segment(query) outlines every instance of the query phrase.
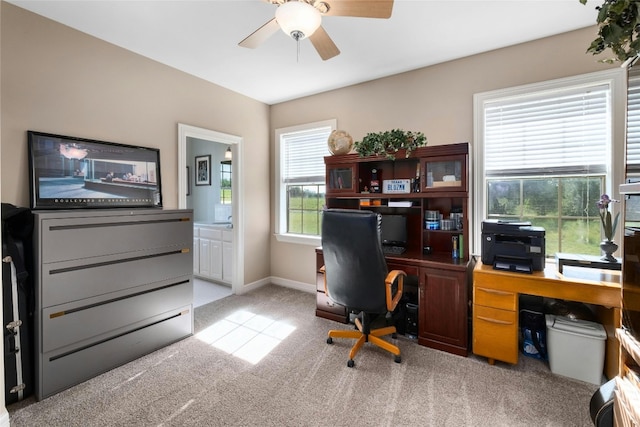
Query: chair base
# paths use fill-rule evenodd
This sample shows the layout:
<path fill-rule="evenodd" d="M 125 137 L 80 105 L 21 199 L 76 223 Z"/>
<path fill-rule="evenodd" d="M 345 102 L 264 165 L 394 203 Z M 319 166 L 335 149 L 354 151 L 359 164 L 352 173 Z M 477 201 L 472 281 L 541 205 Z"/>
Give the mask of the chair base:
<path fill-rule="evenodd" d="M 358 352 L 363 346 L 365 342 L 369 342 L 391 353 L 395 356 L 394 360 L 397 364 L 401 362 L 400 349 L 395 345 L 380 338 L 387 335 L 396 334 L 396 330 L 395 326 L 389 326 L 370 330 L 368 334 L 363 332 L 364 328 L 359 318 L 355 318 L 355 323 L 358 330 L 330 330 L 328 333 L 327 344 L 333 344 L 333 338 L 351 338 L 357 340 L 351 349 L 349 356 L 348 366 L 353 367 L 355 363 L 353 359 Z"/>

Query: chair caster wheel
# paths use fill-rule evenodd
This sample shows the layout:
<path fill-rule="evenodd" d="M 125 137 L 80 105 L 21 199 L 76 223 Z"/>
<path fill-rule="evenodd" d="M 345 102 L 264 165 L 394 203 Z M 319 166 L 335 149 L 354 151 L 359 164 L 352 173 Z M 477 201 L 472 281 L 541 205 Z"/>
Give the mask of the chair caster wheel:
<path fill-rule="evenodd" d="M 398 355 L 394 357 L 395 364 L 396 363 L 401 363 L 401 356 Z"/>
<path fill-rule="evenodd" d="M 347 366 L 350 368 L 354 367 L 355 363 L 354 364 L 354 360 L 350 359 L 349 361 L 348 359 Z"/>
<path fill-rule="evenodd" d="M 328 337 L 326 341 L 328 345 L 329 344 L 333 344 L 333 340 L 332 337 Z"/>

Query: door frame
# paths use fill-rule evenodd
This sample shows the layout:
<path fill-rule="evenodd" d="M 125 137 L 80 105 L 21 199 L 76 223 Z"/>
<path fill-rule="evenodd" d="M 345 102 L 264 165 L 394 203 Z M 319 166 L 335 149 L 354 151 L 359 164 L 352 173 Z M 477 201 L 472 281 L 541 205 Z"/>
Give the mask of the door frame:
<path fill-rule="evenodd" d="M 244 282 L 244 210 L 242 198 L 243 191 L 242 174 L 242 156 L 243 138 L 241 137 L 199 127 L 178 123 L 178 208 L 187 209 L 187 181 L 186 168 L 189 164 L 187 158 L 187 150 L 188 138 L 191 138 L 230 145 L 232 152 L 232 200 L 233 232 L 232 293 L 237 294 L 241 293 Z"/>

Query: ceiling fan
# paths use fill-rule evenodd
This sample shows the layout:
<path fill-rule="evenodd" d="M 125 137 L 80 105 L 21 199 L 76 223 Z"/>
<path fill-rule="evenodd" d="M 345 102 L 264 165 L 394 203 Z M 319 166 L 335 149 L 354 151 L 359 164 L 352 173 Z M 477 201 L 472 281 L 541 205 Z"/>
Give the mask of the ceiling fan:
<path fill-rule="evenodd" d="M 324 61 L 338 55 L 340 51 L 321 25 L 321 19 L 323 15 L 330 16 L 342 16 L 376 18 L 381 18 L 385 19 L 391 16 L 394 0 L 262 0 L 278 6 L 275 13 L 275 17 L 259 28 L 239 43 L 241 47 L 253 48 L 257 47 L 280 29 L 298 42 L 305 38 L 309 38 L 316 50 Z"/>

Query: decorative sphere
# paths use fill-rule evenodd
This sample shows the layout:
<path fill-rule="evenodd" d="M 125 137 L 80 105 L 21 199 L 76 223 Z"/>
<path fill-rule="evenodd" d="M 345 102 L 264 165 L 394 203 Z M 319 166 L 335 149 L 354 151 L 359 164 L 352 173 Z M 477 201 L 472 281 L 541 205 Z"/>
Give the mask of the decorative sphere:
<path fill-rule="evenodd" d="M 333 130 L 327 140 L 329 152 L 333 155 L 340 155 L 349 153 L 352 149 L 353 145 L 353 139 L 346 131 L 340 130 Z"/>

